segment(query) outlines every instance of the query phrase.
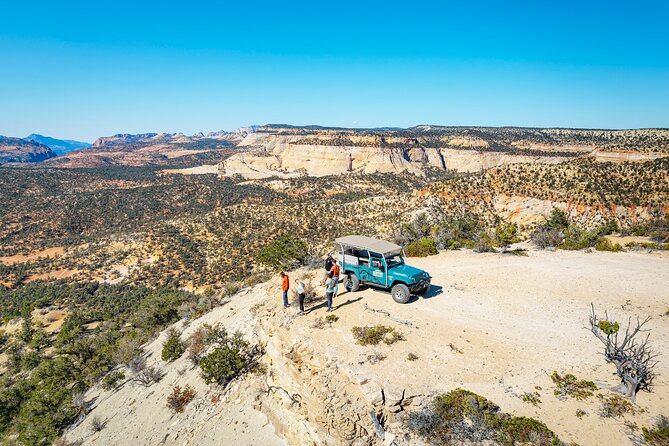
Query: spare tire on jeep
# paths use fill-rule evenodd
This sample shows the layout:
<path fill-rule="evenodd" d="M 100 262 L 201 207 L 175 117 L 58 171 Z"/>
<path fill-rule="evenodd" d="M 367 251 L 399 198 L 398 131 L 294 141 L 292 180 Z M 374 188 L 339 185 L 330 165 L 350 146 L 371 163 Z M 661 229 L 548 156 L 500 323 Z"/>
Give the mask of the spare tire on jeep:
<path fill-rule="evenodd" d="M 360 282 L 356 275 L 352 273 L 348 273 L 344 279 L 344 286 L 347 291 L 351 292 L 355 292 L 359 290 L 360 286 Z"/>
<path fill-rule="evenodd" d="M 393 286 L 391 290 L 391 294 L 395 302 L 403 304 L 408 302 L 410 298 L 410 292 L 409 288 L 405 285 L 400 283 Z"/>

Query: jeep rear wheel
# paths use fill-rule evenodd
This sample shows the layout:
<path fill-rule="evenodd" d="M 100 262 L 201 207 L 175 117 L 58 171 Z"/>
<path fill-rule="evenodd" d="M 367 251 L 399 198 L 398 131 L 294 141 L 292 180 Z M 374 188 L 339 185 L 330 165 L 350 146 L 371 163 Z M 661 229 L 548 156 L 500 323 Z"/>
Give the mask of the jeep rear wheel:
<path fill-rule="evenodd" d="M 352 273 L 346 276 L 344 280 L 344 285 L 346 290 L 350 292 L 354 292 L 358 291 L 360 286 L 360 282 L 356 275 Z"/>
<path fill-rule="evenodd" d="M 403 304 L 408 302 L 410 298 L 410 293 L 409 289 L 406 285 L 402 284 L 398 284 L 393 286 L 391 290 L 391 294 L 395 302 Z"/>

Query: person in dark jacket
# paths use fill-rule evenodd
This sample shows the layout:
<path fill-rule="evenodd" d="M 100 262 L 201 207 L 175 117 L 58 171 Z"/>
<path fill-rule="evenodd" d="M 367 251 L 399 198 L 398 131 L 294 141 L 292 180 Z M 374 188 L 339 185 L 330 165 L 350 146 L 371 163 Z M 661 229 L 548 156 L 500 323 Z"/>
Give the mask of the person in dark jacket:
<path fill-rule="evenodd" d="M 328 254 L 327 258 L 325 260 L 325 270 L 326 272 L 330 272 L 334 263 L 334 259 L 331 254 Z"/>
<path fill-rule="evenodd" d="M 332 268 L 334 263 L 334 258 L 333 258 L 331 253 L 328 253 L 324 263 L 325 271 L 325 272 L 322 283 L 325 283 L 328 279 L 328 275 Z"/>

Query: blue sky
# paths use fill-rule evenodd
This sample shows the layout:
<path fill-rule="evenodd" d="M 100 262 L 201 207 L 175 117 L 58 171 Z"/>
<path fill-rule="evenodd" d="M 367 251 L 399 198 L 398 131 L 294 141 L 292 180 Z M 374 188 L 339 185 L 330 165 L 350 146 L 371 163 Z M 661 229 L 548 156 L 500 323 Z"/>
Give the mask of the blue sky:
<path fill-rule="evenodd" d="M 266 123 L 316 124 L 352 127 L 409 126 L 420 124 L 545 126 L 610 128 L 669 127 L 669 1 L 498 2 L 471 1 L 413 2 L 207 2 L 195 0 L 178 4 L 162 2 L 105 2 L 43 1 L 3 2 L 0 14 L 0 135 L 23 136 L 33 132 L 59 137 L 92 140 L 102 135 L 156 131 L 194 133 Z"/>

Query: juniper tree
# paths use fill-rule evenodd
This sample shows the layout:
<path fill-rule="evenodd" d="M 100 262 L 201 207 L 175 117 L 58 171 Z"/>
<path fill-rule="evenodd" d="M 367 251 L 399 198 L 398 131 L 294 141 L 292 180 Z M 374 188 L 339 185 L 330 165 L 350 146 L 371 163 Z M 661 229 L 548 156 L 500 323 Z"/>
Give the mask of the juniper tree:
<path fill-rule="evenodd" d="M 637 317 L 635 325 L 631 322 L 633 318 L 629 318 L 624 334 L 620 330 L 620 324 L 609 319 L 607 311 L 602 320 L 595 312 L 593 305 L 589 319 L 590 325 L 589 329 L 605 346 L 604 354 L 606 361 L 615 365 L 616 369 L 616 375 L 621 379 L 621 383 L 612 389 L 626 395 L 634 402 L 637 392 L 642 390 L 651 391 L 653 380 L 657 374 L 653 371 L 658 362 L 654 359 L 658 356 L 648 347 L 649 333 L 643 336 L 647 330 L 642 329 L 650 319 L 650 316 L 642 321 Z"/>

